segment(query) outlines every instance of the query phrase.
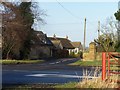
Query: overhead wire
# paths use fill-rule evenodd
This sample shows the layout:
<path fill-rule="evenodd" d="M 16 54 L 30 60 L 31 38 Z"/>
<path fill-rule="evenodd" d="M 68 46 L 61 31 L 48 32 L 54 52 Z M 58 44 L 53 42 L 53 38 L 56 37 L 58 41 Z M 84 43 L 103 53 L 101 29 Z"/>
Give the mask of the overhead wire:
<path fill-rule="evenodd" d="M 68 13 L 75 18 L 81 22 L 75 23 L 64 23 L 52 24 L 46 24 L 49 25 L 61 25 L 66 24 L 64 25 L 69 24 L 77 24 L 84 23 L 84 21 L 80 21 L 81 18 L 80 18 L 74 14 L 68 9 L 65 7 L 64 8 L 64 4 L 63 6 L 58 0 L 55 1 Z M 91 25 L 91 26 L 95 26 L 95 24 L 91 23 L 87 18 L 87 23 Z"/>
<path fill-rule="evenodd" d="M 80 18 L 75 15 L 70 11 L 66 8 L 57 0 L 56 0 L 59 5 L 67 12 L 75 18 L 78 19 Z"/>

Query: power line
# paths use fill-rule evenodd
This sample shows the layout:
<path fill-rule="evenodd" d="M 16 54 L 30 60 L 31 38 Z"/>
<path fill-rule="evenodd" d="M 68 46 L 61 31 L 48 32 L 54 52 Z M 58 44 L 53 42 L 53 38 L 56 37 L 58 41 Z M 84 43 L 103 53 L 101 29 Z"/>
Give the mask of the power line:
<path fill-rule="evenodd" d="M 77 19 L 78 19 L 80 18 L 75 15 L 70 11 L 66 8 L 59 2 L 57 1 L 59 0 L 56 0 L 59 5 L 66 11 L 70 14 Z"/>
<path fill-rule="evenodd" d="M 57 1 L 59 0 L 56 0 L 59 5 L 67 12 L 71 15 L 78 20 L 78 19 L 82 19 L 78 17 L 69 10 L 63 6 L 60 2 Z M 92 24 L 90 25 L 94 26 L 94 24 L 88 20 L 87 23 Z M 83 24 L 83 21 L 82 22 Z"/>

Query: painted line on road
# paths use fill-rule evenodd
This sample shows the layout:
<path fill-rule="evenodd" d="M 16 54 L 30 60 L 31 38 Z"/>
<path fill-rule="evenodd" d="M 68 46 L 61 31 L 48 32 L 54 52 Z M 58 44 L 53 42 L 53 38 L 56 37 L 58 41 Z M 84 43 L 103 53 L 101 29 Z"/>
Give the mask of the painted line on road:
<path fill-rule="evenodd" d="M 29 75 L 25 75 L 25 76 L 38 77 L 55 77 L 68 78 L 85 78 L 85 76 L 72 75 L 68 75 L 60 74 L 31 74 Z M 99 78 L 97 77 L 87 76 L 87 78 Z"/>

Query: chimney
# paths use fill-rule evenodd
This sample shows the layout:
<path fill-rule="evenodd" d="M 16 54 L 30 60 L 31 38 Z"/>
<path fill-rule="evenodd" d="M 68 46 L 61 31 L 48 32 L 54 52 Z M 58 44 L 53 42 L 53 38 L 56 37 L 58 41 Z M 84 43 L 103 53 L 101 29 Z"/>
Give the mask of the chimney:
<path fill-rule="evenodd" d="M 56 38 L 56 35 L 54 33 L 53 37 Z"/>
<path fill-rule="evenodd" d="M 66 34 L 66 39 L 68 39 L 68 36 Z"/>

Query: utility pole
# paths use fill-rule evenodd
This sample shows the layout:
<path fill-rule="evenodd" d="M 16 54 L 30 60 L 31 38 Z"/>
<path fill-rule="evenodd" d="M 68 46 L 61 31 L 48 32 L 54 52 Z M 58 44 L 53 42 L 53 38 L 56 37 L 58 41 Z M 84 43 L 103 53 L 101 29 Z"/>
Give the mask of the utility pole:
<path fill-rule="evenodd" d="M 84 28 L 84 39 L 83 48 L 83 52 L 85 52 L 85 48 L 86 36 L 86 19 L 85 17 Z"/>
<path fill-rule="evenodd" d="M 98 39 L 100 35 L 100 21 L 98 21 Z"/>

